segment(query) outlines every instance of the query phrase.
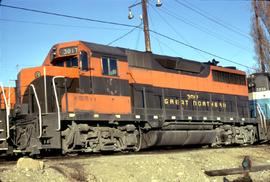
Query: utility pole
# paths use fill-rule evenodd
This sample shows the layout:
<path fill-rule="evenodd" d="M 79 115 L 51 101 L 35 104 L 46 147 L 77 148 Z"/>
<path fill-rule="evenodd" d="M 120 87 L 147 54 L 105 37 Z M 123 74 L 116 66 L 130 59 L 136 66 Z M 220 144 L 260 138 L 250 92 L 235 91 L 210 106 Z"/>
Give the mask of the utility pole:
<path fill-rule="evenodd" d="M 129 7 L 129 13 L 128 18 L 131 19 L 135 16 L 132 15 L 131 8 L 136 6 L 140 4 L 142 5 L 142 12 L 143 22 L 144 28 L 143 26 L 144 31 L 145 43 L 145 48 L 146 52 L 151 52 L 151 45 L 149 29 L 148 18 L 147 5 L 147 1 L 149 0 L 142 0 L 141 2 L 134 4 L 130 6 Z M 156 6 L 159 7 L 162 5 L 161 0 L 157 0 Z"/>
<path fill-rule="evenodd" d="M 149 31 L 148 17 L 147 8 L 147 3 L 146 1 L 148 0 L 142 0 L 142 6 L 143 20 L 144 30 L 145 42 L 145 46 L 146 52 L 151 52 L 150 34 Z"/>

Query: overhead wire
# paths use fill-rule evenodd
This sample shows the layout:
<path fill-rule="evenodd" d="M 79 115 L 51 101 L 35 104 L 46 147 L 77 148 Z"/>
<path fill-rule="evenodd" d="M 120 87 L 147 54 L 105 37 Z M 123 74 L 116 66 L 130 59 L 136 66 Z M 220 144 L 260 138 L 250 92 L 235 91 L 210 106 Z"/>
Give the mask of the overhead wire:
<path fill-rule="evenodd" d="M 246 38 L 250 39 L 252 38 L 248 35 L 237 30 L 234 29 L 236 28 L 232 28 L 232 27 L 220 22 L 213 18 L 192 7 L 191 6 L 179 1 L 180 0 L 174 0 L 176 3 L 188 9 L 189 9 L 194 12 L 207 19 L 212 22 L 213 22 L 218 25 L 223 27 L 224 28 L 233 32 Z"/>
<path fill-rule="evenodd" d="M 163 51 L 160 41 L 158 37 L 155 37 L 155 39 L 158 43 L 159 48 L 161 53 L 164 54 Z M 153 20 L 152 22 L 152 17 L 150 12 L 149 15 L 148 14 L 150 20 L 151 28 L 152 26 L 155 30 L 155 25 Z M 152 9 L 151 3 L 152 2 L 148 1 L 148 5 L 149 3 Z M 151 34 L 150 36 L 152 37 Z"/>
<path fill-rule="evenodd" d="M 139 44 L 141 35 L 142 29 L 138 29 L 138 33 L 136 41 L 135 48 L 137 51 Z"/>
<path fill-rule="evenodd" d="M 1 7 L 12 8 L 10 9 L 15 9 L 32 12 L 50 15 L 62 17 L 75 19 L 88 21 L 105 24 L 115 25 L 117 26 L 132 27 L 134 28 L 138 26 L 134 25 L 133 25 L 115 22 L 102 20 L 87 18 L 75 16 L 68 15 L 57 13 L 50 12 L 32 9 L 22 7 L 12 6 L 8 5 L 0 4 Z M 244 67 L 249 69 L 253 69 L 254 71 L 254 68 L 249 67 L 245 65 L 217 55 L 213 53 L 206 51 L 191 45 L 187 44 L 176 39 L 175 39 L 163 34 L 150 29 L 149 31 L 155 34 L 172 41 L 174 42 L 199 51 L 208 55 L 210 55 L 228 62 Z"/>
<path fill-rule="evenodd" d="M 174 52 L 175 55 L 179 55 L 179 53 L 181 52 L 177 51 L 167 44 L 159 39 L 158 39 L 157 35 L 156 36 L 155 34 L 151 36 L 154 37 L 154 38 L 159 40 L 159 42 L 173 52 Z"/>
<path fill-rule="evenodd" d="M 168 36 L 157 32 L 152 30 L 148 30 L 151 32 L 167 39 L 177 43 L 181 44 L 185 46 L 199 51 L 204 53 L 215 57 L 231 63 L 241 66 L 246 68 L 255 70 L 256 69 L 252 68 L 240 63 L 238 63 L 229 59 L 222 57 L 207 51 L 201 49 L 191 45 L 185 43 L 177 40 L 177 39 L 172 38 Z"/>
<path fill-rule="evenodd" d="M 93 22 L 107 24 L 119 26 L 130 27 L 136 27 L 135 25 L 131 25 L 122 23 L 115 22 L 102 20 L 88 18 L 75 16 L 64 14 L 56 13 L 52 12 L 44 11 L 33 9 L 21 7 L 8 5 L 2 4 L 0 4 L 1 7 L 3 7 L 7 8 L 20 10 L 25 11 L 39 13 L 43 14 L 56 16 L 61 17 L 70 18 L 80 20 L 90 21 Z"/>
<path fill-rule="evenodd" d="M 140 36 L 142 28 L 140 28 L 139 30 L 138 28 L 138 33 L 137 38 L 135 44 L 135 49 L 138 49 L 140 38 Z M 132 5 L 138 4 L 140 0 L 135 0 L 133 4 L 132 2 Z M 141 18 L 141 25 L 143 23 Z"/>
<path fill-rule="evenodd" d="M 227 22 L 225 23 L 224 21 L 217 17 L 212 14 L 209 14 L 209 12 L 207 12 L 204 10 L 193 4 L 186 0 L 183 0 L 184 2 L 191 6 L 199 11 L 200 11 L 205 14 L 208 14 L 206 15 L 213 17 L 211 18 L 215 19 L 220 22 L 223 21 L 223 23 L 227 25 L 228 26 L 230 26 L 236 30 L 241 32 L 241 31 L 238 26 L 237 28 L 235 25 L 230 24 Z M 232 1 L 236 1 L 238 0 L 234 0 Z"/>
<path fill-rule="evenodd" d="M 41 25 L 52 26 L 65 27 L 80 28 L 91 29 L 95 29 L 112 30 L 130 30 L 126 28 L 113 28 L 105 27 L 89 26 L 83 26 L 73 25 L 63 24 L 49 23 L 37 21 L 33 21 L 19 20 L 12 19 L 0 18 L 0 21 L 7 22 L 21 23 L 32 24 Z"/>
<path fill-rule="evenodd" d="M 107 44 L 107 45 L 111 45 L 116 42 L 122 39 L 131 33 L 136 29 L 141 28 L 142 22 L 138 25 L 138 26 L 131 29 L 131 30 L 117 38 Z"/>
<path fill-rule="evenodd" d="M 162 12 L 184 23 L 202 32 L 219 40 L 224 41 L 224 42 L 240 49 L 244 50 L 248 52 L 250 52 L 251 51 L 247 48 L 241 45 L 238 45 L 238 43 L 233 41 L 228 38 L 223 38 L 222 35 L 220 35 L 205 27 L 203 27 L 195 23 L 183 18 L 171 11 L 164 7 L 161 11 Z"/>
<path fill-rule="evenodd" d="M 153 6 L 150 2 L 150 5 L 152 8 L 164 22 L 178 35 L 185 43 L 189 44 L 191 43 L 175 29 L 162 15 L 154 8 L 153 7 Z M 207 58 L 200 53 L 202 52 L 200 52 L 196 50 L 195 49 L 196 53 L 197 53 L 202 57 L 205 59 Z"/>

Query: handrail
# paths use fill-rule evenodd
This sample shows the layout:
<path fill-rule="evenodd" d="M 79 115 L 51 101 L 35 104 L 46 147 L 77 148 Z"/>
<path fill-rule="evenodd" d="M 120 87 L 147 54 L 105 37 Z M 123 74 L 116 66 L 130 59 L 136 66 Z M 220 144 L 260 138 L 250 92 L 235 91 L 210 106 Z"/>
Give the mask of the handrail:
<path fill-rule="evenodd" d="M 261 124 L 263 128 L 264 128 L 262 120 L 263 120 L 262 117 L 261 111 L 260 110 L 258 105 L 256 108 L 258 112 L 260 119 Z"/>
<path fill-rule="evenodd" d="M 9 84 L 8 95 L 8 99 L 9 111 L 11 107 L 11 81 L 15 81 L 13 80 L 9 80 Z M 15 94 L 15 93 L 14 92 L 14 94 Z"/>
<path fill-rule="evenodd" d="M 264 121 L 263 123 L 264 119 L 263 115 L 262 110 L 259 104 L 257 104 L 257 109 L 259 113 L 261 122 L 263 128 L 265 129 L 264 126 Z"/>
<path fill-rule="evenodd" d="M 266 131 L 264 132 L 267 132 L 267 128 L 265 116 L 262 110 L 260 105 L 257 103 L 257 107 L 260 113 L 259 112 L 260 116 L 264 130 Z"/>
<path fill-rule="evenodd" d="M 264 114 L 262 109 L 261 106 L 259 106 L 263 117 L 263 122 L 265 130 L 266 133 L 267 131 L 266 119 L 265 114 Z"/>
<path fill-rule="evenodd" d="M 268 106 L 269 112 L 270 110 L 270 105 L 269 104 L 265 104 Z"/>
<path fill-rule="evenodd" d="M 7 132 L 6 130 L 7 134 L 7 137 L 4 139 L 8 139 L 10 136 L 10 135 L 9 131 L 10 133 L 9 129 L 10 131 L 9 125 L 9 121 L 10 109 L 8 104 L 7 101 L 4 88 L 2 83 L 0 83 L 0 85 L 2 92 L 5 104 L 6 110 L 6 124 Z"/>
<path fill-rule="evenodd" d="M 44 97 L 45 103 L 44 101 L 45 105 L 45 113 L 48 113 L 48 105 L 47 101 L 48 103 L 47 96 L 47 79 L 46 72 L 46 68 L 44 65 L 43 69 L 44 81 Z"/>
<path fill-rule="evenodd" d="M 8 105 L 10 109 L 11 107 L 11 88 L 9 84 L 9 88 L 8 92 L 9 90 L 8 97 Z"/>
<path fill-rule="evenodd" d="M 55 97 L 57 110 L 58 122 L 58 126 L 57 131 L 60 131 L 61 127 L 61 121 L 60 108 L 58 100 L 57 91 L 56 93 L 55 79 L 60 78 L 66 78 L 63 76 L 55 76 L 54 78 L 53 76 L 52 83 L 53 81 L 53 86 Z"/>
<path fill-rule="evenodd" d="M 38 138 L 41 138 L 42 134 L 42 118 L 41 109 L 38 97 L 36 92 L 35 87 L 33 84 L 30 84 L 30 85 L 33 90 L 37 104 L 39 112 L 39 134 Z"/>

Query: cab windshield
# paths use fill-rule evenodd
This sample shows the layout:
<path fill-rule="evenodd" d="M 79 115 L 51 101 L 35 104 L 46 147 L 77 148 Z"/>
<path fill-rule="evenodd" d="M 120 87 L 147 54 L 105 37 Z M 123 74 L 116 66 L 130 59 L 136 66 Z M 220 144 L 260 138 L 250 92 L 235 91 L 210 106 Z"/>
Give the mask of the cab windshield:
<path fill-rule="evenodd" d="M 76 57 L 62 57 L 58 59 L 55 59 L 53 62 L 54 67 L 55 66 L 64 67 L 78 67 L 78 58 Z"/>

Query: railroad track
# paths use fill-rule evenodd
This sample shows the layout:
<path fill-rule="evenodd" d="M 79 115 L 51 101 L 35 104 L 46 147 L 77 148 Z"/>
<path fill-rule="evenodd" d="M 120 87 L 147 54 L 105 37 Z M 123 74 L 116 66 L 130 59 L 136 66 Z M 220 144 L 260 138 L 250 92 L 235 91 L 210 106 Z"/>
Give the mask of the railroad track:
<path fill-rule="evenodd" d="M 94 153 L 86 153 L 88 154 L 83 153 L 75 155 L 68 155 L 50 156 L 46 156 L 42 158 L 44 161 L 57 162 L 65 160 L 65 161 L 76 160 L 104 157 L 119 156 L 139 155 L 146 155 L 165 154 L 174 153 L 196 151 L 213 149 L 215 148 L 208 148 L 195 146 L 192 147 L 184 147 L 186 148 L 175 147 L 171 148 L 165 147 L 160 148 L 162 147 L 152 149 L 142 150 L 138 152 L 116 152 Z"/>
<path fill-rule="evenodd" d="M 151 155 L 177 153 L 196 151 L 207 150 L 218 150 L 222 149 L 227 150 L 225 149 L 242 148 L 248 147 L 251 148 L 264 148 L 268 151 L 270 149 L 270 145 L 264 144 L 260 145 L 240 146 L 228 146 L 220 148 L 202 147 L 195 146 L 191 146 L 183 148 L 179 147 L 161 147 L 152 149 L 142 150 L 138 152 L 130 152 L 122 153 L 124 152 L 96 153 L 81 153 L 75 154 L 63 155 L 57 154 L 59 155 L 45 156 L 40 156 L 36 158 L 42 160 L 45 162 L 57 162 L 61 161 L 64 163 L 71 161 L 84 159 L 95 158 L 113 156 L 119 156 L 140 155 Z M 0 158 L 0 170 L 1 172 L 1 167 L 4 167 L 8 165 L 15 165 L 19 157 L 20 156 L 15 156 L 13 157 L 8 157 Z"/>

